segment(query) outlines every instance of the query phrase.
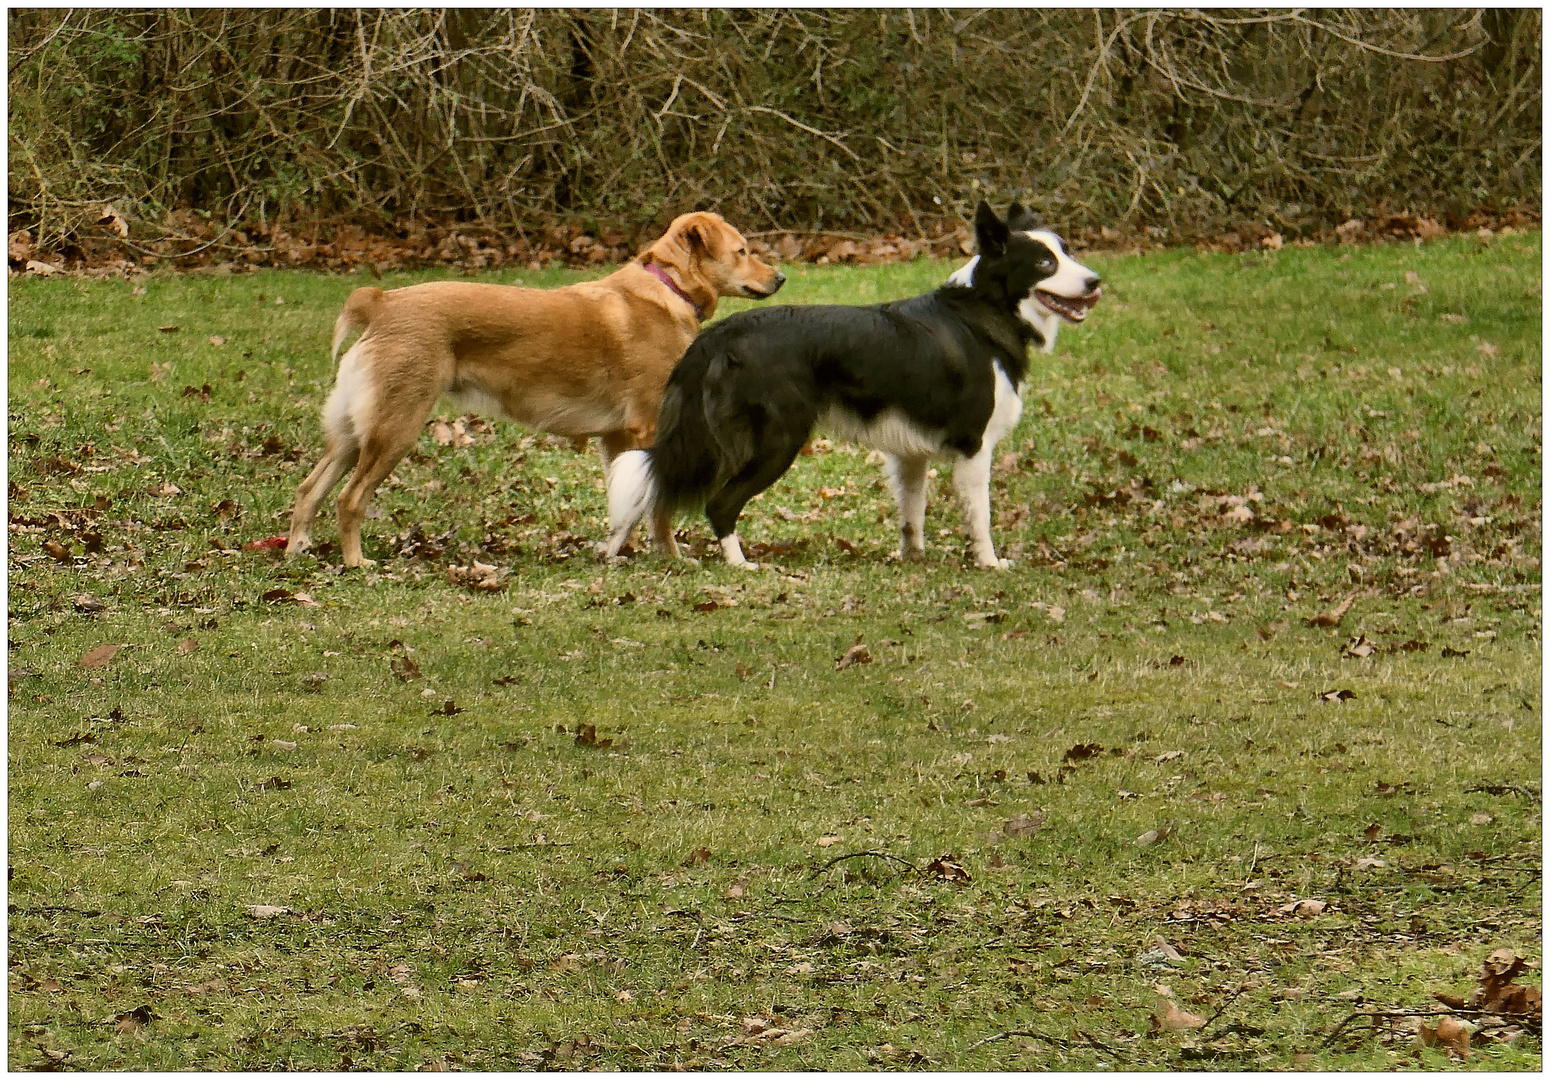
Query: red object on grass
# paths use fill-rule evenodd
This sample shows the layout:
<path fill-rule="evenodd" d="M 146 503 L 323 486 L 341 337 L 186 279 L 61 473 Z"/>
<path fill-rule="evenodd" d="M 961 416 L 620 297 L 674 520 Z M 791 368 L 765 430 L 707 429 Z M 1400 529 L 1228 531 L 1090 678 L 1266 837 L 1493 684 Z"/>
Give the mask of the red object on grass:
<path fill-rule="evenodd" d="M 269 538 L 250 542 L 244 545 L 244 549 L 248 551 L 264 551 L 284 549 L 287 543 L 287 536 L 280 535 Z"/>

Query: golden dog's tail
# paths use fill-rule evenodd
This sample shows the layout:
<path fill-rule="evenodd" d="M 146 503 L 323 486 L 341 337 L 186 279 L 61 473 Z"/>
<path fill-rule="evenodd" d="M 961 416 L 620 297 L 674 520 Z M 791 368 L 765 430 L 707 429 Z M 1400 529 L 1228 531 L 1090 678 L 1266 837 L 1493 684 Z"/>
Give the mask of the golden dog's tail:
<path fill-rule="evenodd" d="M 351 293 L 335 323 L 332 340 L 332 359 L 337 362 L 342 345 L 352 331 L 367 328 L 373 316 L 384 298 L 384 290 L 376 287 L 358 288 Z"/>

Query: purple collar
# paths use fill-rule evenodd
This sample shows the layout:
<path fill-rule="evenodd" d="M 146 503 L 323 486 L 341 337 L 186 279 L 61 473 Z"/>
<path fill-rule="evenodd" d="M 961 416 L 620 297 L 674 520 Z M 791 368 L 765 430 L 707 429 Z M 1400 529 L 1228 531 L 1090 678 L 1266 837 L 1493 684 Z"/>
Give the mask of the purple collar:
<path fill-rule="evenodd" d="M 693 309 L 697 319 L 703 321 L 705 316 L 700 306 L 658 265 L 654 263 L 644 264 L 644 269 L 669 287 L 672 292 L 689 304 Z"/>

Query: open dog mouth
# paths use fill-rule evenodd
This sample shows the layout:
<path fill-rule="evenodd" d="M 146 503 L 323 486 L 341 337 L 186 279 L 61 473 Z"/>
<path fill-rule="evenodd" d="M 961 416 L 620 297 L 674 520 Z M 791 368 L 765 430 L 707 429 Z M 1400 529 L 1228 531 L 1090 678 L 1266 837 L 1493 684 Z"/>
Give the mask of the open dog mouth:
<path fill-rule="evenodd" d="M 1040 303 L 1048 309 L 1070 322 L 1077 323 L 1084 321 L 1091 309 L 1101 297 L 1102 293 L 1101 287 L 1084 296 L 1078 297 L 1066 297 L 1042 290 L 1036 290 L 1035 294 Z"/>

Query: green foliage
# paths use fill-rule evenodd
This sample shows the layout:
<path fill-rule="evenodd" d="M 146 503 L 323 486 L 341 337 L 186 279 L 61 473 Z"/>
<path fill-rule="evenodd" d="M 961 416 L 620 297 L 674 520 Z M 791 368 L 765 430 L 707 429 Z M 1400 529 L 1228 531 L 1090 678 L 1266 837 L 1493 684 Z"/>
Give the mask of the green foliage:
<path fill-rule="evenodd" d="M 1433 992 L 1465 993 L 1493 947 L 1541 959 L 1540 237 L 1242 255 L 1088 256 L 1107 281 L 1105 301 L 1036 365 L 992 492 L 997 545 L 1020 560 L 1007 574 L 968 569 L 944 475 L 934 482 L 925 563 L 893 562 L 894 511 L 877 467 L 843 444 L 806 457 L 750 509 L 742 533 L 778 570 L 666 564 L 648 555 L 609 569 L 565 538 L 601 539 L 605 511 L 597 459 L 500 424 L 461 447 L 421 443 L 383 489 L 365 537 L 373 574 L 240 549 L 282 530 L 293 489 L 316 454 L 330 324 L 356 279 L 279 272 L 106 281 L 18 278 L 10 291 L 9 1065 L 98 1069 L 615 1068 L 866 1069 L 1448 1068 L 1406 1031 L 1325 1037 L 1357 1008 L 1431 1008 Z M 929 289 L 954 267 L 924 260 L 869 268 L 792 266 L 783 301 L 860 303 Z M 1511 1046 L 1475 1044 L 1472 1067 L 1538 1070 L 1534 1034 Z M 1160 984 L 1210 1028 L 1150 1034 Z M 454 588 L 446 570 L 476 559 L 502 568 L 504 593 Z M 125 646 L 102 667 L 78 663 L 104 642 Z M 547 271 L 519 277 L 549 287 L 581 275 Z M 1308 625 L 1350 597 L 1339 627 Z M 871 662 L 836 665 L 860 638 Z"/>

